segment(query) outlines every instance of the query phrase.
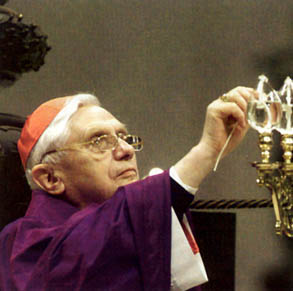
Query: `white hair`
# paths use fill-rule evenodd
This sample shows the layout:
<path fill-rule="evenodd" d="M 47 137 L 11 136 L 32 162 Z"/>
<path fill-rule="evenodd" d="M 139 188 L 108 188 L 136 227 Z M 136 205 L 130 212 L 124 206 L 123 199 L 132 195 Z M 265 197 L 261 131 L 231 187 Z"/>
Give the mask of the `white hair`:
<path fill-rule="evenodd" d="M 31 189 L 40 189 L 38 185 L 33 181 L 32 174 L 32 168 L 36 165 L 40 163 L 42 158 L 44 154 L 48 152 L 64 145 L 69 137 L 70 133 L 70 122 L 71 118 L 77 111 L 80 107 L 87 105 L 93 105 L 100 106 L 100 102 L 96 96 L 89 94 L 78 94 L 73 96 L 73 98 L 69 99 L 63 108 L 56 116 L 47 128 L 42 134 L 32 150 L 30 154 L 27 163 L 26 172 L 26 177 Z M 64 154 L 63 152 L 56 152 L 51 154 L 44 157 L 42 163 L 57 163 Z"/>

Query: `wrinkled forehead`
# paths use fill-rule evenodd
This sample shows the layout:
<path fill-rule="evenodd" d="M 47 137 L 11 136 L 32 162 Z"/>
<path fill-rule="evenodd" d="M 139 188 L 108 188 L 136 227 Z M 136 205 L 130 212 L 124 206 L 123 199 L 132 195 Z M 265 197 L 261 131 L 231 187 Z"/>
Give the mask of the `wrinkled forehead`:
<path fill-rule="evenodd" d="M 70 123 L 71 136 L 70 139 L 83 138 L 87 138 L 87 135 L 97 133 L 101 134 L 114 133 L 118 131 L 121 132 L 126 132 L 126 126 L 113 116 L 110 112 L 103 108 L 95 105 L 89 105 L 79 108 L 78 110 L 72 117 Z"/>

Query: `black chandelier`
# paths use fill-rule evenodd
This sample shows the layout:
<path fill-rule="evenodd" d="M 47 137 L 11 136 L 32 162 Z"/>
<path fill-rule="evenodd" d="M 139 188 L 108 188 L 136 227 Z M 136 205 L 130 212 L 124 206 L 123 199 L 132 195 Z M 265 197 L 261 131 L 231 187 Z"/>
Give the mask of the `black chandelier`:
<path fill-rule="evenodd" d="M 0 87 L 6 87 L 11 86 L 14 82 L 20 78 L 22 74 L 31 71 L 38 71 L 43 64 L 45 56 L 51 48 L 47 44 L 47 36 L 43 34 L 38 26 L 34 24 L 26 24 L 22 22 L 23 15 L 3 6 L 0 6 Z M 5 4 L 8 0 L 0 0 L 0 4 Z"/>

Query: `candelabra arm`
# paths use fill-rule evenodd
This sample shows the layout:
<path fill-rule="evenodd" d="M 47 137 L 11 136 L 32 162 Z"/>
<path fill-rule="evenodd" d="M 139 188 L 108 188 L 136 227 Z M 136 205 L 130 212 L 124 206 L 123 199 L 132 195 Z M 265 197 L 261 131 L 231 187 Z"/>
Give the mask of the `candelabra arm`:
<path fill-rule="evenodd" d="M 280 206 L 278 202 L 278 195 L 276 189 L 271 189 L 272 193 L 272 200 L 275 216 L 276 220 L 275 224 L 275 228 L 276 234 L 281 235 L 282 233 L 282 224 L 281 219 Z"/>
<path fill-rule="evenodd" d="M 276 221 L 275 225 L 275 229 L 276 233 L 280 235 L 282 233 L 281 224 L 282 226 L 281 217 L 281 213 L 279 201 L 277 197 L 281 190 L 281 185 L 282 175 L 280 170 L 281 166 L 281 164 L 276 162 L 277 163 L 258 163 L 257 162 L 253 163 L 253 165 L 257 170 L 258 177 L 256 181 L 259 186 L 268 188 L 270 190 L 272 198 L 273 205 Z"/>
<path fill-rule="evenodd" d="M 284 234 L 289 237 L 293 237 L 293 164 L 285 164 L 278 162 L 273 163 L 253 163 L 253 166 L 256 167 L 258 175 L 257 183 L 259 186 L 263 186 L 269 189 L 271 193 L 275 216 L 276 220 L 275 227 L 276 234 L 280 235 Z"/>

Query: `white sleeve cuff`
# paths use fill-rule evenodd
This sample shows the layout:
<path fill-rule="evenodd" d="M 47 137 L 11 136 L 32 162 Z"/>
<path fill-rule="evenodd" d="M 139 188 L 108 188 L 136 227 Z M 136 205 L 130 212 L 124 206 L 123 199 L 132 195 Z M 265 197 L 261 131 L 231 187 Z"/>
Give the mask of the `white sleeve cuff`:
<path fill-rule="evenodd" d="M 188 192 L 191 194 L 195 195 L 198 190 L 198 188 L 195 188 L 185 184 L 180 178 L 177 173 L 174 166 L 173 165 L 170 169 L 169 174 L 171 178 L 175 181 Z"/>

